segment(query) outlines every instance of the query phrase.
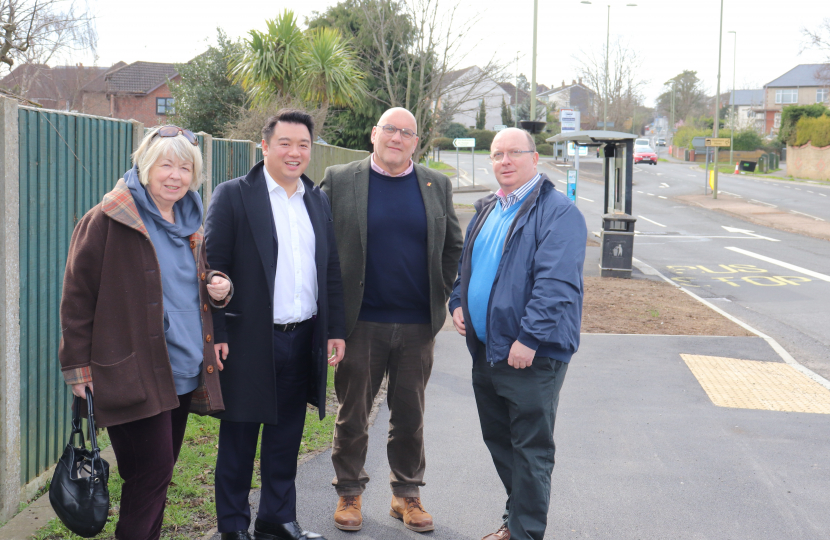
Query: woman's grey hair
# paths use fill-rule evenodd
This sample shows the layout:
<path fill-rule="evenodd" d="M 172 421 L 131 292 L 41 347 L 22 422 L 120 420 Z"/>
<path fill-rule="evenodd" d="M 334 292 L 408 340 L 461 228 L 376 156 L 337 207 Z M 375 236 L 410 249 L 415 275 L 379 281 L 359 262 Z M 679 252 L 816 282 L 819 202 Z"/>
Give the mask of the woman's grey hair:
<path fill-rule="evenodd" d="M 190 191 L 196 191 L 200 188 L 202 181 L 202 158 L 200 149 L 187 140 L 183 135 L 179 134 L 175 137 L 161 137 L 156 135 L 159 128 L 153 128 L 144 138 L 136 151 L 132 155 L 133 162 L 138 168 L 140 182 L 146 186 L 149 180 L 149 171 L 154 164 L 164 157 L 176 157 L 182 161 L 193 163 L 193 177 L 189 187 Z"/>

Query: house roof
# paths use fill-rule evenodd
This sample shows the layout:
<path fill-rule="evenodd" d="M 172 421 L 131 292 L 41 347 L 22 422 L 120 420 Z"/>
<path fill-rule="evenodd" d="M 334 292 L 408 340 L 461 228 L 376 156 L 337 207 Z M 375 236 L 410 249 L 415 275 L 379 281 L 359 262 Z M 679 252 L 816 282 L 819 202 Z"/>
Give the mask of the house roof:
<path fill-rule="evenodd" d="M 107 73 L 104 78 L 106 82 L 106 92 L 112 94 L 146 94 L 178 75 L 175 65 L 166 63 L 157 63 L 138 61 Z"/>
<path fill-rule="evenodd" d="M 592 93 L 596 93 L 594 91 L 582 82 L 575 82 L 571 84 L 566 84 L 556 88 L 552 88 L 539 95 L 542 96 L 555 94 L 574 87 L 580 87 L 585 89 Z"/>
<path fill-rule="evenodd" d="M 120 61 L 109 68 L 103 70 L 98 76 L 87 83 L 81 90 L 83 92 L 100 92 L 102 93 L 106 91 L 106 84 L 105 77 L 106 75 L 127 65 L 124 61 Z"/>
<path fill-rule="evenodd" d="M 92 80 L 106 73 L 106 68 L 94 66 L 86 67 L 82 65 L 70 66 L 59 66 L 51 67 L 47 65 L 35 64 L 23 64 L 18 66 L 9 74 L 0 81 L 0 85 L 10 90 L 28 86 L 24 97 L 37 102 L 47 107 L 53 107 L 63 106 L 60 101 L 66 101 L 70 106 L 74 106 L 73 102 L 78 95 L 78 91 Z"/>
<path fill-rule="evenodd" d="M 820 87 L 829 85 L 826 76 L 822 77 L 822 69 L 826 73 L 830 72 L 828 68 L 828 64 L 802 64 L 795 67 L 781 76 L 766 84 L 765 87 L 809 87 L 811 86 Z"/>
<path fill-rule="evenodd" d="M 734 90 L 734 106 L 756 106 L 763 105 L 764 101 L 764 89 L 752 89 L 748 90 Z M 731 99 L 731 95 L 727 95 L 727 99 Z"/>
<path fill-rule="evenodd" d="M 516 97 L 516 87 L 514 84 L 507 82 L 503 82 L 498 84 L 509 96 L 509 105 L 515 105 Z M 529 93 L 523 90 L 519 89 L 518 92 L 518 97 L 519 103 L 529 102 L 530 97 Z"/>
<path fill-rule="evenodd" d="M 477 66 L 471 66 L 466 68 L 448 72 L 443 76 L 441 83 L 445 86 L 449 85 L 458 79 L 472 70 L 479 69 Z"/>

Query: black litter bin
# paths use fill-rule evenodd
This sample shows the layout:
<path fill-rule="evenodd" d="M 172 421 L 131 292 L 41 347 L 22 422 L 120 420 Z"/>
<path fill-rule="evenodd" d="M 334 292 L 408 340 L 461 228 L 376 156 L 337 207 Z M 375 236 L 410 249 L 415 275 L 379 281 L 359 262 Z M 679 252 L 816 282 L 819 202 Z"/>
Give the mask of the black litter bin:
<path fill-rule="evenodd" d="M 601 246 L 600 273 L 601 277 L 631 278 L 632 262 L 634 235 L 634 228 L 636 220 L 633 216 L 623 213 L 611 213 L 603 215 L 603 229 L 601 233 Z"/>
<path fill-rule="evenodd" d="M 742 172 L 751 172 L 749 173 L 755 172 L 756 166 L 756 162 L 752 161 L 741 160 L 739 164 L 739 170 Z"/>

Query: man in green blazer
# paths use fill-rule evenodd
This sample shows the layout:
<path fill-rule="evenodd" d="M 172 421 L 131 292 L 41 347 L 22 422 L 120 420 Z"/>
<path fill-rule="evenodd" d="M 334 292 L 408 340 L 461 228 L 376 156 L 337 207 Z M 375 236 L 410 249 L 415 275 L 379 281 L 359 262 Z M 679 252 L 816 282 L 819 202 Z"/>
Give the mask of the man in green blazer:
<path fill-rule="evenodd" d="M 321 187 L 330 199 L 342 274 L 346 319 L 346 356 L 335 370 L 335 389 L 339 402 L 332 455 L 336 476 L 333 482 L 339 499 L 334 518 L 337 528 L 354 532 L 362 527 L 361 497 L 369 478 L 364 468 L 368 442 L 368 417 L 384 376 L 388 372 L 388 400 L 391 416 L 387 447 L 392 495 L 390 514 L 411 530 L 422 532 L 434 530 L 433 519 L 420 502 L 420 490 L 425 472 L 424 431 L 425 388 L 432 369 L 434 338 L 446 320 L 446 305 L 456 274 L 463 243 L 462 234 L 453 206 L 451 185 L 446 175 L 413 163 L 412 159 L 418 140 L 416 119 L 406 108 L 392 108 L 383 114 L 370 135 L 375 151 L 364 160 L 327 168 Z"/>

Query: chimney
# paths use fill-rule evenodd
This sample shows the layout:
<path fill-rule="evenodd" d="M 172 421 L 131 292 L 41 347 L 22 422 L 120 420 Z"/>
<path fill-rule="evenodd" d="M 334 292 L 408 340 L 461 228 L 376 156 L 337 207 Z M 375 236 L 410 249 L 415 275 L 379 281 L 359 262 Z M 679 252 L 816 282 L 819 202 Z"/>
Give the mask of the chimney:
<path fill-rule="evenodd" d="M 572 84 L 574 85 L 576 84 L 576 80 L 574 80 L 576 79 L 572 80 Z"/>
<path fill-rule="evenodd" d="M 581 84 L 582 84 L 582 77 L 579 77 L 578 79 L 578 83 Z"/>
<path fill-rule="evenodd" d="M 564 87 L 565 85 L 565 80 L 562 80 L 562 85 L 560 86 Z"/>

